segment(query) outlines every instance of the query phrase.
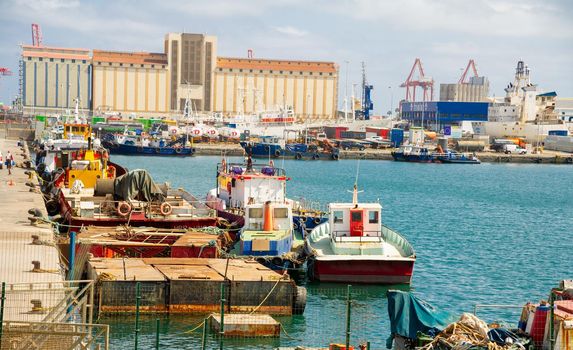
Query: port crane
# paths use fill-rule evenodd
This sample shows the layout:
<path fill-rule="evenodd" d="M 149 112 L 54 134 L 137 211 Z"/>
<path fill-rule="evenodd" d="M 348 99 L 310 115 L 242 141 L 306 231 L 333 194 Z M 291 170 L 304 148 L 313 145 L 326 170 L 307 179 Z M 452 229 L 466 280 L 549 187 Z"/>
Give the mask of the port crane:
<path fill-rule="evenodd" d="M 366 63 L 362 62 L 362 89 L 361 104 L 361 108 L 355 112 L 355 118 L 358 119 L 370 120 L 370 113 L 373 109 L 373 103 L 371 97 L 371 92 L 373 89 L 373 85 L 367 83 L 366 74 L 366 69 L 365 64 Z"/>
<path fill-rule="evenodd" d="M 469 72 L 471 67 L 471 69 L 474 77 L 479 77 L 478 72 L 475 63 L 476 62 L 472 59 L 470 59 L 467 66 L 464 71 L 458 82 L 458 84 L 467 84 L 466 79 Z"/>
<path fill-rule="evenodd" d="M 430 77 L 425 76 L 421 61 L 418 57 L 416 59 L 407 78 L 405 82 L 400 85 L 400 87 L 406 87 L 406 96 L 405 101 L 412 102 L 416 102 L 416 88 L 421 87 L 423 91 L 423 95 L 422 99 L 424 102 L 433 100 L 433 90 L 434 80 Z M 416 79 L 414 78 L 414 74 L 417 68 L 418 74 L 418 78 Z"/>

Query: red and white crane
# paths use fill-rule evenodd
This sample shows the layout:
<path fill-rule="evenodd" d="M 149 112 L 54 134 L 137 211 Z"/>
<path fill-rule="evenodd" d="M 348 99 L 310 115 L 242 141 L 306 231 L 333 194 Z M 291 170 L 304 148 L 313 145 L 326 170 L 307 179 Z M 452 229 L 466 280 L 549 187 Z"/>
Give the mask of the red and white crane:
<path fill-rule="evenodd" d="M 417 57 L 411 70 L 405 82 L 400 85 L 400 87 L 406 87 L 406 96 L 405 101 L 412 102 L 416 102 L 416 88 L 421 87 L 423 91 L 422 101 L 429 101 L 433 100 L 433 90 L 434 80 L 430 77 L 425 76 L 421 61 L 418 57 Z M 418 74 L 416 79 L 415 77 L 415 72 L 417 68 Z"/>
<path fill-rule="evenodd" d="M 42 42 L 42 35 L 40 25 L 38 24 L 33 23 L 31 26 L 32 28 L 32 46 L 39 47 L 41 46 Z"/>
<path fill-rule="evenodd" d="M 471 67 L 473 74 L 474 77 L 479 77 L 475 63 L 476 62 L 472 59 L 470 59 L 467 66 L 464 71 L 458 82 L 458 84 L 466 84 L 469 82 L 466 82 L 466 78 Z"/>

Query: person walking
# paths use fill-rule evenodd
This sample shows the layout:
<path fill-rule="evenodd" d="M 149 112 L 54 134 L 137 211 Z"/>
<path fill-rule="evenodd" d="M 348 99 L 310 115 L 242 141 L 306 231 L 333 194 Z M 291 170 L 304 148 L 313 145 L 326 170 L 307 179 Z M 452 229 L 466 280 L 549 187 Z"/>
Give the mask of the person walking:
<path fill-rule="evenodd" d="M 2 152 L 0 150 L 0 170 L 3 169 L 3 165 L 4 165 Z"/>
<path fill-rule="evenodd" d="M 11 175 L 11 171 L 14 160 L 13 156 L 10 151 L 8 151 L 6 156 L 6 160 L 5 163 L 7 167 L 9 175 Z"/>

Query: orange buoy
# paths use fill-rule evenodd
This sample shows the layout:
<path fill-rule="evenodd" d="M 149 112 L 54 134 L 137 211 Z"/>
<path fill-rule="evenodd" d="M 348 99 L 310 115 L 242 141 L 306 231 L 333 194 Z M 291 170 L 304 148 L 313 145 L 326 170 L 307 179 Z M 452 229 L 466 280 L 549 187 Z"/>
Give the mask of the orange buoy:
<path fill-rule="evenodd" d="M 167 216 L 171 214 L 172 212 L 172 205 L 167 202 L 163 202 L 160 207 L 160 211 L 162 215 Z"/>

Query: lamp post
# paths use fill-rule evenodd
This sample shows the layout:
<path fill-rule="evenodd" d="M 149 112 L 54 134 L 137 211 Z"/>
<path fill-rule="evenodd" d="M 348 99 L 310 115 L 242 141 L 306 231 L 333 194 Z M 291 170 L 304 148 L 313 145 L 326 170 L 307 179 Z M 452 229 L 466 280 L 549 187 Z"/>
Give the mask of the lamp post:
<path fill-rule="evenodd" d="M 393 90 L 391 86 L 388 86 L 388 88 L 390 91 L 390 116 L 392 117 L 394 112 L 393 109 Z"/>
<path fill-rule="evenodd" d="M 349 61 L 347 60 L 345 60 L 346 69 L 345 76 L 345 90 L 344 109 L 344 116 L 346 123 L 347 121 L 348 107 L 347 102 L 348 104 L 348 85 L 349 65 Z"/>

